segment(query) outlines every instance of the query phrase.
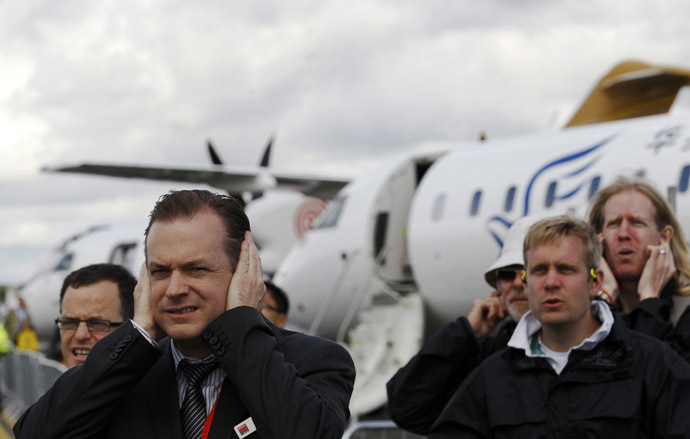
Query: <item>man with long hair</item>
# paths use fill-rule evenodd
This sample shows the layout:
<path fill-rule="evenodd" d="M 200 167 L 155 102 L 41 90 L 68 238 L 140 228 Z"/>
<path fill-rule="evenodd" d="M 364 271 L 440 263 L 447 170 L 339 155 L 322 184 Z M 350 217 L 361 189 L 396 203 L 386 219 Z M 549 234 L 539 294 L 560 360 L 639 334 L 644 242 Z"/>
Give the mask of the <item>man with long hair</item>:
<path fill-rule="evenodd" d="M 589 222 L 598 235 L 603 245 L 603 253 L 600 265 L 607 275 L 600 289 L 600 297 L 620 309 L 628 326 L 667 342 L 686 359 L 690 359 L 690 311 L 686 312 L 690 303 L 690 255 L 682 229 L 670 206 L 659 192 L 650 184 L 642 180 L 619 177 L 612 184 L 598 192 L 592 200 L 589 211 Z"/>

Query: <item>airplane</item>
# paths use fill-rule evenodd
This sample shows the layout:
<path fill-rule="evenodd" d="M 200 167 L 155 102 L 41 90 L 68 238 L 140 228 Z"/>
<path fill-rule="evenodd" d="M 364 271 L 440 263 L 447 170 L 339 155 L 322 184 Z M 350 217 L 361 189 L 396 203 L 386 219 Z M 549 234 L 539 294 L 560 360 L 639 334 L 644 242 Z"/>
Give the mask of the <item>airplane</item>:
<path fill-rule="evenodd" d="M 312 175 L 269 169 L 271 149 L 275 139 L 272 134 L 266 146 L 258 167 L 240 166 L 229 167 L 224 164 L 210 140 L 206 142 L 212 165 L 175 167 L 165 166 L 147 166 L 112 163 L 92 163 L 62 164 L 42 167 L 42 171 L 47 172 L 73 173 L 115 177 L 204 184 L 220 189 L 232 194 L 248 193 L 255 197 L 274 189 L 289 190 L 316 198 L 331 199 L 350 179 Z"/>
<path fill-rule="evenodd" d="M 583 217 L 591 197 L 621 174 L 643 176 L 668 193 L 682 226 L 690 230 L 690 117 L 659 114 L 668 111 L 679 88 L 690 83 L 690 70 L 662 68 L 632 62 L 619 65 L 602 79 L 562 131 L 479 142 L 440 153 L 413 154 L 385 164 L 345 186 L 316 221 L 312 230 L 294 246 L 272 280 L 294 297 L 290 320 L 309 325 L 309 332 L 349 343 L 358 372 L 350 410 L 357 414 L 372 412 L 386 403 L 385 383 L 419 348 L 425 335 L 466 313 L 475 298 L 485 297 L 491 292 L 482 275 L 498 255 L 508 229 L 520 216 L 549 216 L 568 212 Z"/>
<path fill-rule="evenodd" d="M 601 80 L 562 131 L 483 141 L 438 153 L 418 153 L 402 157 L 352 181 L 342 189 L 316 221 L 312 230 L 294 246 L 272 279 L 296 299 L 290 319 L 309 324 L 319 315 L 319 324 L 310 328 L 315 333 L 342 339 L 344 313 L 353 303 L 364 309 L 382 283 L 397 291 L 403 286 L 415 289 L 425 301 L 427 326 L 434 328 L 466 312 L 474 299 L 489 294 L 482 274 L 498 255 L 509 226 L 524 215 L 553 215 L 570 212 L 582 215 L 595 192 L 622 173 L 645 176 L 662 188 L 677 187 L 675 203 L 681 223 L 690 228 L 690 118 L 657 113 L 668 111 L 679 89 L 690 81 L 690 70 L 652 66 L 635 61 L 619 64 Z"/>
<path fill-rule="evenodd" d="M 227 167 L 209 139 L 207 146 L 212 165 L 188 167 L 143 166 L 87 163 L 46 166 L 42 171 L 112 176 L 204 184 L 221 189 L 245 202 L 245 209 L 253 228 L 253 237 L 261 252 L 264 271 L 269 277 L 273 275 L 289 250 L 311 227 L 312 223 L 326 207 L 327 201 L 319 197 L 331 197 L 350 180 L 336 177 L 323 177 L 276 171 L 269 168 L 271 151 L 275 138 L 273 134 L 269 139 L 257 167 Z M 27 304 L 36 332 L 42 340 L 51 340 L 55 335 L 54 320 L 59 313 L 59 291 L 65 277 L 73 270 L 92 263 L 111 262 L 123 265 L 136 275 L 143 260 L 143 231 L 147 223 L 144 214 L 138 221 L 95 226 L 68 238 L 52 252 L 40 266 L 35 274 L 24 284 L 19 293 Z"/>
<path fill-rule="evenodd" d="M 690 82 L 690 70 L 656 66 L 632 61 L 619 64 L 602 78 L 562 131 L 489 140 L 436 152 L 415 152 L 386 163 L 374 171 L 352 180 L 337 193 L 309 230 L 298 240 L 278 267 L 272 280 L 291 296 L 290 321 L 312 333 L 349 343 L 358 366 L 358 380 L 353 398 L 353 413 L 365 413 L 385 403 L 385 381 L 417 350 L 425 333 L 467 312 L 473 300 L 489 293 L 482 274 L 497 256 L 511 223 L 525 215 L 554 215 L 568 212 L 583 216 L 591 196 L 620 174 L 644 176 L 669 194 L 682 225 L 690 228 L 690 117 L 667 114 L 679 90 Z"/>
<path fill-rule="evenodd" d="M 226 166 L 210 140 L 206 142 L 212 164 L 204 166 L 187 166 L 182 167 L 129 165 L 113 163 L 94 163 L 64 164 L 43 167 L 42 172 L 87 174 L 91 175 L 189 183 L 208 185 L 225 191 L 247 204 L 247 213 L 255 226 L 254 233 L 255 242 L 261 250 L 266 272 L 271 275 L 276 271 L 277 267 L 291 247 L 311 226 L 315 219 L 327 205 L 326 201 L 334 196 L 350 179 L 328 176 L 307 175 L 300 173 L 273 170 L 269 168 L 271 151 L 276 137 L 272 134 L 267 143 L 258 166 Z"/>
<path fill-rule="evenodd" d="M 140 219 L 114 225 L 100 225 L 91 227 L 66 239 L 41 263 L 36 272 L 21 288 L 18 293 L 24 300 L 33 326 L 40 340 L 50 343 L 57 339 L 57 328 L 54 323 L 59 314 L 59 294 L 65 277 L 75 269 L 95 263 L 110 262 L 125 266 L 136 275 L 144 260 L 143 247 L 143 231 L 146 226 L 146 217 Z"/>

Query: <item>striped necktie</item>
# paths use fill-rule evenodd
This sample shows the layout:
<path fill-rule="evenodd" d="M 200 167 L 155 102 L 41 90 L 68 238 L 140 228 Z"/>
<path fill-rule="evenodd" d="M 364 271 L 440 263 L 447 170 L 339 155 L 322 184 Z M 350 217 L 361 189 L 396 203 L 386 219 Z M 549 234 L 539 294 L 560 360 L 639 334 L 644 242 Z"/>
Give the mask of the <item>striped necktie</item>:
<path fill-rule="evenodd" d="M 185 360 L 181 360 L 178 366 L 182 371 L 187 379 L 186 393 L 181 409 L 184 433 L 184 439 L 200 439 L 202 434 L 204 424 L 206 417 L 206 406 L 204 397 L 202 391 L 201 384 L 211 371 L 218 366 L 218 362 L 192 364 Z"/>

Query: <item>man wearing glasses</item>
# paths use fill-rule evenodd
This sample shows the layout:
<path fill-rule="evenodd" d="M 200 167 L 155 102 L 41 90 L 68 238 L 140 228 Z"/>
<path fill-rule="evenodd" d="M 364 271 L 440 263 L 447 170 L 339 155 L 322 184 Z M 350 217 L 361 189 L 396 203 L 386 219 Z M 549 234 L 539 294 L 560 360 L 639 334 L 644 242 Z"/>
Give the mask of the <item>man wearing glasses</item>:
<path fill-rule="evenodd" d="M 617 313 L 613 313 L 608 305 L 596 297 L 606 276 L 599 265 L 601 258 L 601 243 L 594 230 L 584 221 L 566 215 L 543 220 L 530 227 L 524 242 L 525 288 L 531 309 L 521 319 L 505 349 L 482 362 L 464 381 L 432 427 L 429 439 L 463 438 L 690 438 L 690 366 L 673 350 L 658 340 L 628 328 Z"/>
<path fill-rule="evenodd" d="M 113 264 L 94 264 L 79 269 L 69 274 L 64 280 L 60 294 L 60 317 L 56 319 L 56 324 L 59 329 L 62 359 L 63 363 L 70 368 L 83 363 L 96 342 L 134 315 L 134 303 L 133 292 L 137 281 L 124 267 Z"/>
<path fill-rule="evenodd" d="M 529 227 L 537 220 L 533 217 L 524 217 L 517 220 L 510 229 L 499 258 L 485 272 L 486 282 L 496 290 L 486 299 L 476 299 L 466 317 L 461 317 L 440 330 L 430 337 L 419 351 L 387 384 L 389 410 L 391 417 L 400 427 L 418 434 L 427 435 L 432 425 L 463 380 L 476 366 L 493 353 L 505 348 L 519 320 L 529 309 L 520 275 L 523 268 L 523 241 Z"/>
<path fill-rule="evenodd" d="M 240 203 L 231 197 L 202 190 L 180 190 L 163 195 L 153 209 L 144 235 L 146 262 L 141 270 L 135 292 L 134 318 L 125 322 L 94 346 L 84 364 L 67 371 L 14 425 L 16 439 L 99 437 L 107 439 L 144 438 L 214 439 L 219 438 L 301 438 L 341 439 L 349 414 L 348 406 L 355 375 L 353 360 L 344 348 L 330 341 L 278 328 L 263 317 L 259 309 L 265 290 L 258 251 L 251 237 L 249 221 Z"/>

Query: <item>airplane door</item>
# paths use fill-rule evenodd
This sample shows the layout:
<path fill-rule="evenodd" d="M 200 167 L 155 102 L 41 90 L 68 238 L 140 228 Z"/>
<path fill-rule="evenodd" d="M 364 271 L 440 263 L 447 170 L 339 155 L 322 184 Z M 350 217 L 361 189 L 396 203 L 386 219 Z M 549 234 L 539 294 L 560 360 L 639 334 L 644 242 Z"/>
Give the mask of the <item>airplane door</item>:
<path fill-rule="evenodd" d="M 385 255 L 383 252 L 385 248 L 386 240 L 386 236 L 388 228 L 388 222 L 389 212 L 379 212 L 376 216 L 376 220 L 374 230 L 374 254 L 375 259 L 382 258 L 382 263 L 385 263 Z"/>
<path fill-rule="evenodd" d="M 372 235 L 373 239 L 372 245 L 373 257 L 378 268 L 378 273 L 385 279 L 397 282 L 412 281 L 412 275 L 408 258 L 407 239 L 407 226 L 410 209 L 417 185 L 428 165 L 410 161 L 401 166 L 390 178 L 379 194 L 375 204 Z"/>

